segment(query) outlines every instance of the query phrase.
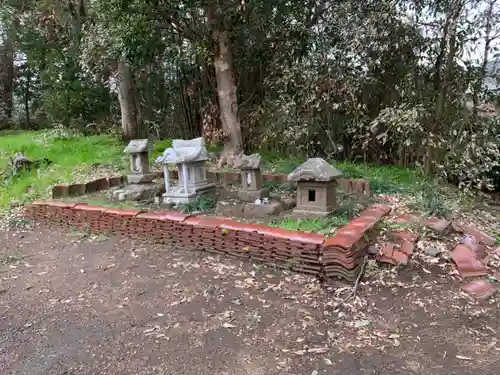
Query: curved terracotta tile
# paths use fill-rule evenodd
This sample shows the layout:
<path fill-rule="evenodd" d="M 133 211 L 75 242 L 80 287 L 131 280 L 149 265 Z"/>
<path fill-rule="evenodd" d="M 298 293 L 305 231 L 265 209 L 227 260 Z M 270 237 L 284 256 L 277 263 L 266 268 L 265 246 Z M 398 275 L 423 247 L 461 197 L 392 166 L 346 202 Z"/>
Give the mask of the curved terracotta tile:
<path fill-rule="evenodd" d="M 494 294 L 496 293 L 498 289 L 497 286 L 484 279 L 475 280 L 463 286 L 463 290 L 467 293 L 476 297 L 483 300 L 490 298 Z"/>
<path fill-rule="evenodd" d="M 465 245 L 459 243 L 455 248 L 451 254 L 451 259 L 455 264 L 460 275 L 460 276 L 465 277 L 484 276 L 490 274 L 491 272 L 481 261 L 477 259 L 476 253 Z"/>
<path fill-rule="evenodd" d="M 191 217 L 191 215 L 173 211 L 162 211 L 162 212 L 164 215 L 164 220 L 167 220 L 179 222 L 184 222 L 187 218 Z"/>
<path fill-rule="evenodd" d="M 478 241 L 483 243 L 489 246 L 493 246 L 495 244 L 496 240 L 496 239 L 482 231 L 472 225 L 467 225 L 469 226 L 464 227 L 465 232 L 470 235 L 476 238 Z"/>
<path fill-rule="evenodd" d="M 78 205 L 74 203 L 61 202 L 55 201 L 50 201 L 45 203 L 46 206 L 62 208 L 73 208 Z"/>
<path fill-rule="evenodd" d="M 349 233 L 350 234 L 337 234 L 336 236 L 327 238 L 323 244 L 323 251 L 328 251 L 331 249 L 341 248 L 342 249 L 350 249 L 358 241 L 358 237 L 354 235 Z"/>
<path fill-rule="evenodd" d="M 406 230 L 402 230 L 400 231 L 393 231 L 389 232 L 389 238 L 390 238 L 394 241 L 401 243 L 404 241 L 406 241 L 410 242 L 414 244 L 419 240 L 419 234 L 414 233 Z"/>
<path fill-rule="evenodd" d="M 116 215 L 124 217 L 134 217 L 140 214 L 143 211 L 137 210 L 126 210 L 111 208 L 107 208 L 104 212 L 105 214 Z"/>
<path fill-rule="evenodd" d="M 47 205 L 48 202 L 46 201 L 40 201 L 36 200 L 32 202 L 31 201 L 30 205 L 35 206 L 43 206 Z"/>
<path fill-rule="evenodd" d="M 73 209 L 81 211 L 87 211 L 104 212 L 106 209 L 103 207 L 99 206 L 95 206 L 83 204 L 77 204 Z"/>
<path fill-rule="evenodd" d="M 163 220 L 165 215 L 164 213 L 158 212 L 142 212 L 136 216 L 136 218 L 143 219 L 159 220 Z"/>
<path fill-rule="evenodd" d="M 220 227 L 223 229 L 235 231 L 241 231 L 249 233 L 254 232 L 258 232 L 258 231 L 262 226 L 254 224 L 250 224 L 244 223 L 228 220 L 224 221 L 223 220 Z"/>
<path fill-rule="evenodd" d="M 221 224 L 225 221 L 221 220 L 208 218 L 193 216 L 192 216 L 183 221 L 183 224 L 193 226 L 195 229 L 196 227 L 203 228 L 220 228 Z"/>

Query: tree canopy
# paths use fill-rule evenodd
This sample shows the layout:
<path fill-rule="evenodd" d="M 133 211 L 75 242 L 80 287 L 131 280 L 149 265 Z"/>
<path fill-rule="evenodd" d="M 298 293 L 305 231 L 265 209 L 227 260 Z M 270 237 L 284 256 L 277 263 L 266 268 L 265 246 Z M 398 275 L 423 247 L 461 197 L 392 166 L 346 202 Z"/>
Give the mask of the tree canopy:
<path fill-rule="evenodd" d="M 142 136 L 161 138 L 204 136 L 209 143 L 225 144 L 224 162 L 230 162 L 238 152 L 267 149 L 280 153 L 396 164 L 421 168 L 466 186 L 491 187 L 498 169 L 499 157 L 498 85 L 500 22 L 500 0 L 368 0 L 364 1 L 294 0 L 62 0 L 56 1 L 4 0 L 0 13 L 0 128 L 15 127 L 30 129 L 60 124 L 93 133 L 119 128 L 126 139 Z"/>

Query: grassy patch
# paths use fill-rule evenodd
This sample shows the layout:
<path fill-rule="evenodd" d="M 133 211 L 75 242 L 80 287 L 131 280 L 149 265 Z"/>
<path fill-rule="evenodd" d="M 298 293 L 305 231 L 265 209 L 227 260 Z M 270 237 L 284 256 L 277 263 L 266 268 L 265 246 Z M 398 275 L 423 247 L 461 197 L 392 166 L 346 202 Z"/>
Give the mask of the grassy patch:
<path fill-rule="evenodd" d="M 115 138 L 111 136 L 97 136 L 61 138 L 52 132 L 24 132 L 22 133 L 0 135 L 0 170 L 5 170 L 9 161 L 9 157 L 18 152 L 34 160 L 49 159 L 52 163 L 48 165 L 44 165 L 38 170 L 25 171 L 11 179 L 0 178 L 0 210 L 4 210 L 13 200 L 24 202 L 48 196 L 51 186 L 61 183 L 70 183 L 75 181 L 75 176 L 89 173 L 99 165 L 103 167 L 109 166 L 114 168 L 118 167 L 125 168 L 128 163 L 123 153 L 123 145 Z"/>
<path fill-rule="evenodd" d="M 375 193 L 389 194 L 402 193 L 413 193 L 424 190 L 432 182 L 416 170 L 412 169 L 384 165 L 380 166 L 365 164 L 357 164 L 349 162 L 332 162 L 337 168 L 343 172 L 347 178 L 362 179 L 370 182 L 372 188 Z"/>
<path fill-rule="evenodd" d="M 330 163 L 343 172 L 347 178 L 360 179 L 369 181 L 375 193 L 395 194 L 396 193 L 412 193 L 419 192 L 426 189 L 432 182 L 414 169 L 403 168 L 395 166 L 383 165 L 380 166 L 361 163 L 361 164 L 345 161 L 340 162 L 334 161 Z M 279 173 L 289 173 L 306 160 L 298 157 L 285 157 L 265 151 L 262 155 L 266 162 L 266 170 L 270 172 Z"/>
<path fill-rule="evenodd" d="M 328 235 L 333 233 L 340 227 L 346 225 L 349 221 L 349 216 L 345 214 L 340 214 L 338 215 L 333 215 L 325 218 L 311 219 L 295 219 L 289 218 L 276 222 L 269 223 L 271 226 L 292 231 L 302 232 L 317 233 Z"/>

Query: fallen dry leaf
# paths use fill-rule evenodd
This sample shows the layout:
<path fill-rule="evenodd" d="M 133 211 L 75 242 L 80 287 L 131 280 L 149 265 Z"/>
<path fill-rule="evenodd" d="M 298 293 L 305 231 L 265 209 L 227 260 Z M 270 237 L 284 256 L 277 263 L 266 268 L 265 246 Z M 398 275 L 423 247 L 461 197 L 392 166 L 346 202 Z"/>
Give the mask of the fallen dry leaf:
<path fill-rule="evenodd" d="M 327 347 L 316 347 L 314 348 L 309 348 L 307 351 L 308 353 L 319 354 L 325 353 L 329 351 L 329 348 Z"/>

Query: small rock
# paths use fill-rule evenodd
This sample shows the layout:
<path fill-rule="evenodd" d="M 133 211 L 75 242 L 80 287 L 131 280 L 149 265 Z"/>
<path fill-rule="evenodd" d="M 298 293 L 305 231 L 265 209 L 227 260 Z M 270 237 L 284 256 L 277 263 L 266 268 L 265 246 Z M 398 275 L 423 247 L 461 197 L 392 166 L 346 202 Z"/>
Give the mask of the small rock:
<path fill-rule="evenodd" d="M 379 251 L 375 246 L 369 246 L 367 250 L 368 254 L 373 255 L 378 255 Z"/>
<path fill-rule="evenodd" d="M 435 247 L 429 247 L 425 249 L 425 254 L 431 256 L 435 257 L 441 253 L 442 251 L 439 249 Z"/>

